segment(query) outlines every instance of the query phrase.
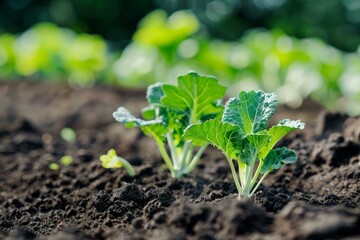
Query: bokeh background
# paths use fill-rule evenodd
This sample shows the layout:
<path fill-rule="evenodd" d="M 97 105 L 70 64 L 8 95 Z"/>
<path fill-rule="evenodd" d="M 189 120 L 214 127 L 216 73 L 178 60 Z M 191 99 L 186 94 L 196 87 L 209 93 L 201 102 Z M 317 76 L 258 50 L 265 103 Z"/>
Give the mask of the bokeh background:
<path fill-rule="evenodd" d="M 341 110 L 353 115 L 360 115 L 360 0 L 156 0 L 108 0 L 104 1 L 90 0 L 2 0 L 0 4 L 0 80 L 7 81 L 36 80 L 41 81 L 64 81 L 74 88 L 85 87 L 101 84 L 131 87 L 141 87 L 157 81 L 175 82 L 177 75 L 193 70 L 218 77 L 224 84 L 230 87 L 229 95 L 235 95 L 239 90 L 260 89 L 277 92 L 280 102 L 294 108 L 299 107 L 305 99 L 312 99 L 330 110 Z"/>

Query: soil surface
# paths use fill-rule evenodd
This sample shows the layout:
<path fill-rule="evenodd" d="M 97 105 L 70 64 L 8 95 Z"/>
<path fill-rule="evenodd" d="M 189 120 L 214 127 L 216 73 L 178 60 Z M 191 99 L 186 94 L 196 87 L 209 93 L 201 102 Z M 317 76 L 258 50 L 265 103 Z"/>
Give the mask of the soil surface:
<path fill-rule="evenodd" d="M 208 148 L 197 168 L 186 178 L 172 179 L 166 169 L 153 141 L 136 129 L 127 129 L 113 120 L 111 114 L 118 106 L 124 106 L 137 115 L 146 104 L 144 89 L 118 89 L 105 87 L 77 90 L 73 90 L 63 85 L 27 82 L 17 83 L 2 82 L 0 89 L 0 239 L 66 239 L 70 240 L 93 239 L 139 239 L 168 240 L 199 239 L 203 240 L 222 239 L 360 239 L 360 117 L 349 117 L 343 114 L 321 112 L 318 106 L 311 103 L 297 111 L 281 108 L 274 117 L 275 121 L 285 117 L 295 119 L 299 118 L 307 122 L 306 130 L 292 134 L 280 142 L 279 146 L 287 146 L 297 152 L 299 158 L 296 164 L 288 165 L 269 175 L 252 199 L 238 200 L 227 162 L 219 151 L 213 148 Z M 102 168 L 98 158 L 110 148 L 115 148 L 120 155 L 128 159 L 139 174 L 133 178 L 129 177 L 123 169 L 112 170 Z M 58 162 L 63 155 L 71 155 L 74 159 L 72 164 L 55 171 L 49 169 L 49 163 Z M 61 138 L 59 132 L 64 127 L 73 128 L 77 134 L 75 142 L 69 143 Z"/>

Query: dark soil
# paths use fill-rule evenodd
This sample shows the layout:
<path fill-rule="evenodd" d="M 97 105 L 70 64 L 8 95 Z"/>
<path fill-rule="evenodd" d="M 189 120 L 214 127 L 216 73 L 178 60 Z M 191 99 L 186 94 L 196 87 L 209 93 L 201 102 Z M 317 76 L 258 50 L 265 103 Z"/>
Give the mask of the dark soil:
<path fill-rule="evenodd" d="M 138 129 L 127 129 L 113 121 L 111 114 L 121 104 L 137 114 L 145 104 L 144 90 L 104 88 L 100 87 L 73 91 L 65 86 L 26 82 L 20 83 L 0 83 L 0 239 L 125 239 L 172 239 L 176 240 L 189 239 L 360 239 L 360 117 L 347 117 L 343 114 L 321 112 L 316 120 L 319 110 L 311 104 L 297 112 L 282 108 L 274 119 L 285 117 L 303 119 L 308 123 L 305 131 L 291 135 L 279 144 L 294 149 L 300 158 L 296 164 L 288 165 L 268 176 L 253 199 L 236 200 L 236 192 L 227 163 L 222 154 L 215 149 L 209 148 L 195 171 L 184 179 L 173 179 L 164 167 L 160 155 L 151 139 L 144 137 Z M 122 169 L 114 170 L 103 169 L 98 158 L 112 146 L 135 166 L 139 175 L 132 179 Z M 77 138 L 74 143 L 68 143 L 60 138 L 59 131 L 64 127 L 70 127 L 76 130 Z M 74 162 L 69 166 L 63 166 L 57 171 L 50 170 L 48 165 L 59 160 L 64 155 L 74 156 Z"/>

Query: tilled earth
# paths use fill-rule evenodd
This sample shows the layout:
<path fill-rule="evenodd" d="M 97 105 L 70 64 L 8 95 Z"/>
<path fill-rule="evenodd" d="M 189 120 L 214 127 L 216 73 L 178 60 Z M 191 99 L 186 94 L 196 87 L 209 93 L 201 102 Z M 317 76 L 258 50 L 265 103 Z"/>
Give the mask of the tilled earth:
<path fill-rule="evenodd" d="M 78 90 L 72 90 L 62 85 L 26 82 L 20 83 L 2 83 L 0 88 L 0 239 L 131 239 L 203 239 L 360 239 L 360 117 L 349 117 L 343 114 L 320 112 L 311 104 L 302 110 L 292 111 L 282 108 L 274 119 L 285 117 L 303 119 L 308 123 L 305 131 L 292 134 L 278 144 L 295 150 L 299 157 L 297 164 L 288 165 L 268 176 L 253 198 L 240 201 L 236 199 L 236 189 L 233 183 L 227 162 L 219 151 L 209 147 L 197 168 L 186 178 L 172 179 L 164 166 L 156 147 L 150 138 L 144 137 L 138 129 L 127 129 L 113 121 L 111 114 L 120 104 L 137 113 L 146 104 L 143 89 L 114 89 L 102 87 Z M 121 169 L 115 170 L 103 169 L 98 157 L 112 147 L 135 166 L 138 175 L 132 179 Z M 63 155 L 70 155 L 75 159 L 70 166 L 63 166 L 57 171 L 49 170 L 49 164 L 58 161 Z M 77 132 L 76 142 L 68 143 L 60 138 L 59 131 L 64 127 L 71 127 Z"/>

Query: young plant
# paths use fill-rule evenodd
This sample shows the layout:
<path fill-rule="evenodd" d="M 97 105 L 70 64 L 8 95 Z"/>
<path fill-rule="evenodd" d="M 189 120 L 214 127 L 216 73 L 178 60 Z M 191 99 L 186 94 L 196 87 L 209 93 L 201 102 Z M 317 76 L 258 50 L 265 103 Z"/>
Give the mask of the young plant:
<path fill-rule="evenodd" d="M 193 144 L 182 137 L 184 131 L 188 126 L 206 121 L 221 116 L 224 108 L 220 101 L 225 94 L 226 88 L 218 83 L 217 79 L 212 77 L 199 75 L 193 71 L 189 73 L 178 77 L 178 86 L 160 83 L 154 84 L 148 87 L 147 94 L 147 99 L 150 105 L 143 109 L 143 119 L 136 118 L 128 110 L 123 107 L 118 108 L 113 114 L 114 118 L 119 122 L 125 124 L 126 127 L 140 127 L 144 134 L 150 136 L 154 139 L 166 165 L 174 178 L 180 177 L 192 171 L 196 165 L 202 154 L 208 145 L 207 143 L 203 144 L 196 152 Z M 169 154 L 167 150 L 166 144 L 168 146 Z"/>
<path fill-rule="evenodd" d="M 232 98 L 227 102 L 221 121 L 217 119 L 209 120 L 205 122 L 193 125 L 186 129 L 184 134 L 184 138 L 190 141 L 196 146 L 205 146 L 210 143 L 222 151 L 227 159 L 240 197 L 251 197 L 268 174 L 274 169 L 278 169 L 284 164 L 296 162 L 297 157 L 295 152 L 284 147 L 272 149 L 277 142 L 288 133 L 294 130 L 304 128 L 304 124 L 298 120 L 293 120 L 285 119 L 281 121 L 277 125 L 267 129 L 268 125 L 268 121 L 274 113 L 277 102 L 277 96 L 273 93 L 266 93 L 262 91 L 253 91 L 247 92 L 243 91 L 238 94 L 238 97 Z M 233 162 L 237 163 L 237 170 Z M 258 179 L 261 174 L 260 181 Z"/>
<path fill-rule="evenodd" d="M 132 165 L 126 160 L 125 159 L 118 156 L 117 155 L 115 150 L 114 149 L 110 149 L 106 155 L 102 155 L 100 158 L 101 163 L 102 161 L 102 166 L 105 168 L 120 168 L 124 167 L 130 176 L 132 176 L 132 177 L 136 175 L 136 172 Z"/>

